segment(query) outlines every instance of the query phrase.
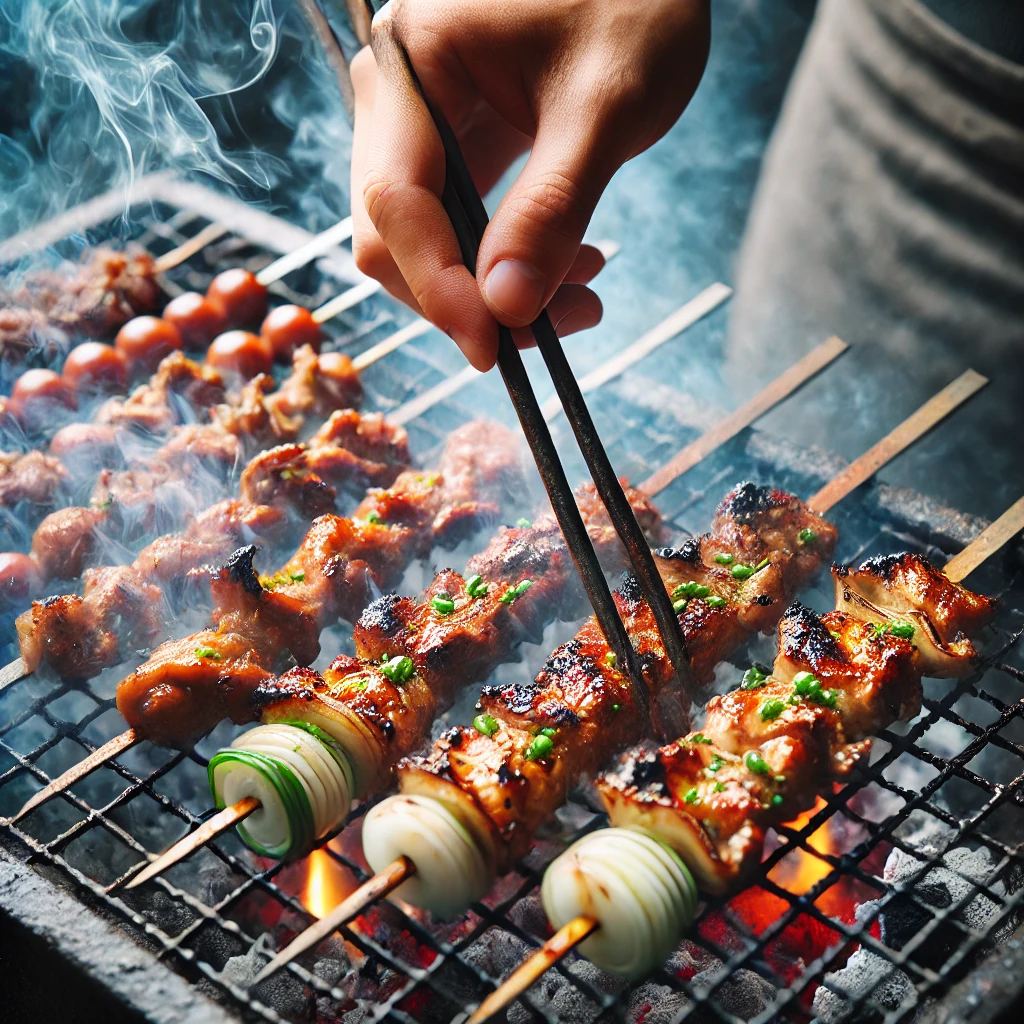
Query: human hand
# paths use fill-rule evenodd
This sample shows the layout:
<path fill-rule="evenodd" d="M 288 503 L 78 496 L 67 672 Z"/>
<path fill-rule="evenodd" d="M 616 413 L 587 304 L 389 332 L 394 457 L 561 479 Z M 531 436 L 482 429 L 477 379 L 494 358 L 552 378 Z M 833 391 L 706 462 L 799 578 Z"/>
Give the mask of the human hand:
<path fill-rule="evenodd" d="M 710 32 L 709 0 L 650 0 L 636 5 L 614 0 L 504 0 L 391 0 L 374 20 L 373 51 L 363 49 L 351 66 L 357 106 L 351 171 L 356 265 L 451 336 L 474 366 L 485 370 L 495 363 L 498 321 L 516 329 L 529 325 L 546 305 L 560 335 L 594 325 L 601 318 L 600 300 L 586 285 L 604 265 L 598 250 L 580 244 L 599 197 L 619 166 L 657 141 L 679 117 L 695 90 L 706 61 Z M 457 136 L 479 191 L 489 191 L 516 157 L 532 147 L 530 157 L 489 224 L 479 249 L 476 281 L 463 264 L 456 237 L 439 199 L 446 171 L 442 144 L 422 98 L 411 88 L 395 42 L 405 48 L 426 95 L 442 110 Z"/>

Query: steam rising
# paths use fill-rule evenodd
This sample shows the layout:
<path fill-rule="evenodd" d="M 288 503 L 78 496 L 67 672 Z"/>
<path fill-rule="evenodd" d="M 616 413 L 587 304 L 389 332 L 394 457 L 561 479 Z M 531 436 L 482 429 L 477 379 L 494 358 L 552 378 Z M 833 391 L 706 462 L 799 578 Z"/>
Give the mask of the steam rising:
<path fill-rule="evenodd" d="M 185 174 L 206 176 L 242 192 L 268 192 L 276 175 L 278 162 L 250 145 L 229 151 L 218 139 L 213 120 L 234 95 L 253 86 L 266 75 L 277 55 L 280 35 L 271 0 L 231 0 L 220 5 L 201 0 L 0 0 L 0 106 L 13 112 L 28 100 L 29 112 L 21 130 L 0 135 L 0 235 L 6 237 L 108 189 L 130 186 L 140 174 L 170 168 Z"/>

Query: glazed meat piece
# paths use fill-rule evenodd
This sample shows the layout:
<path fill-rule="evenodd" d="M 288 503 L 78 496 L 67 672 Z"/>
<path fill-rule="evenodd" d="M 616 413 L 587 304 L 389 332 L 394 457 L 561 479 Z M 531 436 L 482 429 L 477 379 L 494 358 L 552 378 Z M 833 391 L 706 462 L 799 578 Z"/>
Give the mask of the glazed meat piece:
<path fill-rule="evenodd" d="M 124 252 L 117 252 L 106 247 L 95 250 L 82 265 L 77 265 L 69 275 L 68 270 L 35 274 L 26 283 L 24 292 L 33 306 L 43 311 L 51 321 L 71 333 L 97 337 L 112 337 L 118 328 L 135 316 L 156 310 L 163 294 L 156 281 L 153 258 L 138 246 L 132 246 Z"/>
<path fill-rule="evenodd" d="M 102 468 L 119 469 L 123 461 L 117 428 L 111 424 L 87 423 L 72 423 L 62 428 L 52 436 L 48 453 L 60 459 L 71 474 L 77 478 L 82 478 L 95 475 Z"/>
<path fill-rule="evenodd" d="M 321 418 L 328 417 L 334 410 L 355 408 L 362 404 L 363 391 L 358 374 L 348 356 L 335 352 L 318 356 L 311 346 L 305 344 L 294 352 L 292 373 L 268 402 L 275 414 L 287 417 L 307 417 L 311 415 Z"/>
<path fill-rule="evenodd" d="M 44 580 L 56 579 L 71 580 L 81 576 L 86 564 L 96 549 L 100 533 L 109 518 L 109 512 L 105 509 L 70 507 L 52 513 L 41 522 L 34 533 L 31 553 L 38 563 Z"/>
<path fill-rule="evenodd" d="M 274 386 L 273 378 L 266 374 L 259 374 L 244 384 L 238 399 L 219 405 L 211 411 L 211 424 L 224 433 L 236 436 L 248 442 L 247 448 L 252 451 L 255 446 L 291 440 L 297 436 L 302 424 L 302 418 L 286 416 L 279 412 L 270 401 Z"/>
<path fill-rule="evenodd" d="M 53 504 L 69 479 L 68 471 L 58 458 L 36 451 L 32 451 L 23 455 L 19 453 L 0 453 L 0 506 L 9 508 L 26 501 L 42 507 Z"/>
<path fill-rule="evenodd" d="M 614 751 L 638 740 L 648 726 L 634 703 L 631 690 L 594 619 L 590 619 L 570 642 L 558 649 L 532 683 L 483 689 L 479 708 L 491 725 L 487 730 L 459 727 L 441 737 L 427 756 L 403 761 L 398 768 L 401 791 L 439 799 L 475 835 L 490 835 L 501 865 L 507 866 L 526 852 L 535 828 L 553 813 L 582 774 L 593 771 Z M 784 599 L 831 553 L 837 537 L 834 529 L 788 494 L 743 484 L 728 495 L 719 508 L 712 533 L 679 549 L 659 551 L 656 562 L 675 601 L 697 683 L 709 681 L 715 665 L 756 629 L 763 629 L 781 617 Z M 615 600 L 642 662 L 656 723 L 670 723 L 678 709 L 672 671 L 651 613 L 634 578 L 628 573 Z M 705 550 L 713 559 L 709 565 L 701 556 Z"/>
<path fill-rule="evenodd" d="M 997 602 L 993 599 L 975 594 L 949 579 L 918 554 L 905 552 L 866 560 L 859 568 L 833 567 L 837 607 L 862 620 L 876 624 L 877 629 L 909 631 L 925 662 L 923 670 L 927 675 L 938 678 L 968 675 L 977 665 L 978 657 L 970 637 L 978 634 L 992 620 Z"/>

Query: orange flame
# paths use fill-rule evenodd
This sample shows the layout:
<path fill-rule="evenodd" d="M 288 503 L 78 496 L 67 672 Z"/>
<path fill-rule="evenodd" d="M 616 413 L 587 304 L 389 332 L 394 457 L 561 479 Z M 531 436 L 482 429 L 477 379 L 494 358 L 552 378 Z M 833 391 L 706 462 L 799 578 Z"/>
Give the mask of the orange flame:
<path fill-rule="evenodd" d="M 774 881 L 795 895 L 803 895 L 832 870 L 826 861 L 799 847 L 795 847 L 772 871 L 771 875 Z M 835 855 L 839 852 L 830 831 L 829 819 L 805 840 L 805 844 L 821 854 Z M 825 801 L 818 796 L 815 806 L 786 824 L 795 832 L 801 832 L 810 821 L 825 805 Z"/>
<path fill-rule="evenodd" d="M 347 896 L 353 887 L 350 875 L 325 849 L 316 849 L 307 858 L 307 870 L 305 883 L 299 896 L 300 900 L 310 913 L 317 918 L 324 917 Z"/>

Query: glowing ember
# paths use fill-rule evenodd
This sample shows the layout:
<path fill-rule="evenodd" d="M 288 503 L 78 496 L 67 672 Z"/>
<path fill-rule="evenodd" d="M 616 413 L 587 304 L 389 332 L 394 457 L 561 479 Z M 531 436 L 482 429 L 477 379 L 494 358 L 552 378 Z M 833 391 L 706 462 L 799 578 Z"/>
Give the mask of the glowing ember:
<path fill-rule="evenodd" d="M 832 870 L 828 862 L 801 848 L 795 847 L 770 873 L 771 880 L 795 895 L 802 895 L 810 890 Z M 830 829 L 832 818 L 830 818 L 804 841 L 813 850 L 826 855 L 838 855 L 839 851 L 832 838 Z M 819 795 L 814 806 L 787 824 L 788 828 L 797 833 L 802 832 L 811 820 L 825 806 L 825 802 Z"/>
<path fill-rule="evenodd" d="M 355 885 L 349 872 L 343 867 L 324 849 L 313 850 L 305 862 L 307 869 L 305 883 L 299 895 L 299 899 L 310 913 L 318 918 L 324 917 L 354 889 Z"/>

